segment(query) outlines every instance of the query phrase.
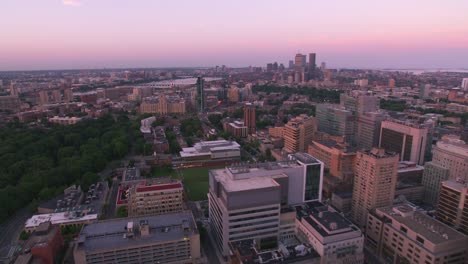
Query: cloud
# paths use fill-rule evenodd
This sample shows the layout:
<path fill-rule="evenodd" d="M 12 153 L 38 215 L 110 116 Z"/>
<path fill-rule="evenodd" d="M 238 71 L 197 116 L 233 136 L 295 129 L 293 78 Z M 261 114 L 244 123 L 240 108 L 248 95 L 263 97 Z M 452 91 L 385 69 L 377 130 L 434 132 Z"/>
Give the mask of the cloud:
<path fill-rule="evenodd" d="M 81 6 L 81 4 L 80 0 L 62 0 L 63 5 L 68 6 Z"/>

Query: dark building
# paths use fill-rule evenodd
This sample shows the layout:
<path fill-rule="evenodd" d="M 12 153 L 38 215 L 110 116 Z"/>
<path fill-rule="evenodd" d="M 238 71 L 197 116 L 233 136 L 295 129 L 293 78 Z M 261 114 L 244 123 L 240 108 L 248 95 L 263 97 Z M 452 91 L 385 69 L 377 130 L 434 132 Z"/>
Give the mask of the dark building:
<path fill-rule="evenodd" d="M 205 82 L 204 78 L 198 76 L 196 85 L 197 87 L 197 108 L 199 112 L 203 113 L 205 110 L 205 103 L 204 86 L 204 82 Z"/>
<path fill-rule="evenodd" d="M 248 133 L 251 134 L 255 133 L 256 129 L 256 113 L 255 106 L 251 103 L 246 103 L 244 107 L 244 122 L 248 129 Z"/>

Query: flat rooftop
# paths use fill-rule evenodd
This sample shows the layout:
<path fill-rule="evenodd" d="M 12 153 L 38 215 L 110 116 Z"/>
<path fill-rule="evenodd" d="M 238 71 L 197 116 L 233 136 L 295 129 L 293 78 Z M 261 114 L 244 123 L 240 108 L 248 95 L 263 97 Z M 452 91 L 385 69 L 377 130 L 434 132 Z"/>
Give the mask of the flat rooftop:
<path fill-rule="evenodd" d="M 120 249 L 164 242 L 169 241 L 181 240 L 198 232 L 191 211 L 153 216 L 131 218 L 117 219 L 93 223 L 85 226 L 79 236 L 78 243 L 78 248 L 90 253 L 94 252 Z M 138 231 L 140 222 L 147 222 L 149 229 L 149 235 L 141 236 Z M 129 237 L 126 228 L 132 221 L 134 229 L 133 237 Z"/>
<path fill-rule="evenodd" d="M 418 211 L 413 207 L 406 204 L 400 204 L 388 207 L 380 208 L 376 209 L 395 221 L 398 222 L 405 226 L 433 244 L 440 244 L 452 241 L 460 240 L 465 242 L 467 241 L 467 237 L 461 233 L 450 227 L 430 217 L 422 212 Z"/>
<path fill-rule="evenodd" d="M 98 216 L 97 214 L 89 214 L 81 216 L 75 212 L 61 212 L 57 213 L 43 214 L 35 215 L 28 219 L 25 224 L 25 228 L 36 228 L 42 223 L 50 221 L 52 225 L 60 224 L 64 224 L 83 221 L 88 221 L 97 220 Z"/>

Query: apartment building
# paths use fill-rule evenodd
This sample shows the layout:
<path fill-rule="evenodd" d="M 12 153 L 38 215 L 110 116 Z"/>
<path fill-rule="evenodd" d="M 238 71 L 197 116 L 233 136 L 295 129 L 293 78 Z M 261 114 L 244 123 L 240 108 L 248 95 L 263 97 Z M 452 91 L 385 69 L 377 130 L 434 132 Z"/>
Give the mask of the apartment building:
<path fill-rule="evenodd" d="M 284 143 L 284 150 L 289 153 L 303 152 L 307 151 L 308 146 L 311 142 L 314 134 L 317 130 L 317 119 L 314 117 L 310 117 L 304 114 L 289 121 L 284 127 L 283 133 Z"/>
<path fill-rule="evenodd" d="M 160 95 L 159 97 L 155 97 L 145 98 L 140 105 L 140 113 L 144 113 L 161 114 L 163 115 L 168 114 L 185 114 L 186 110 L 185 100 L 177 96 Z"/>
<path fill-rule="evenodd" d="M 464 233 L 468 235 L 468 185 L 458 182 L 452 180 L 441 182 L 439 198 L 436 213 L 436 218 L 442 222 L 457 229 Z"/>

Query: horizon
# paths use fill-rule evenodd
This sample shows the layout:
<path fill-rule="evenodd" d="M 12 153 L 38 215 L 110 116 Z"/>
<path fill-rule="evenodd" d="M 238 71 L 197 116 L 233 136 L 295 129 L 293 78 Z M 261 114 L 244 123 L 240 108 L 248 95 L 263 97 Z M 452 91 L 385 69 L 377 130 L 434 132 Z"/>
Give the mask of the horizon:
<path fill-rule="evenodd" d="M 74 69 L 211 67 L 222 64 L 235 68 L 254 66 L 265 67 L 266 63 L 277 61 L 286 65 L 298 53 L 317 53 L 317 66 L 323 61 L 331 68 L 368 69 L 449 69 L 468 68 L 468 18 L 462 10 L 468 10 L 468 1 L 456 0 L 445 3 L 435 0 L 426 1 L 418 0 L 409 2 L 401 0 L 383 3 L 367 0 L 348 2 L 336 0 L 318 3 L 302 0 L 293 3 L 280 1 L 261 1 L 249 2 L 245 0 L 225 3 L 212 0 L 206 0 L 194 2 L 183 0 L 164 2 L 141 0 L 135 3 L 122 0 L 5 0 L 0 4 L 3 14 L 0 18 L 0 28 L 3 35 L 0 44 L 0 71 L 22 71 Z"/>

